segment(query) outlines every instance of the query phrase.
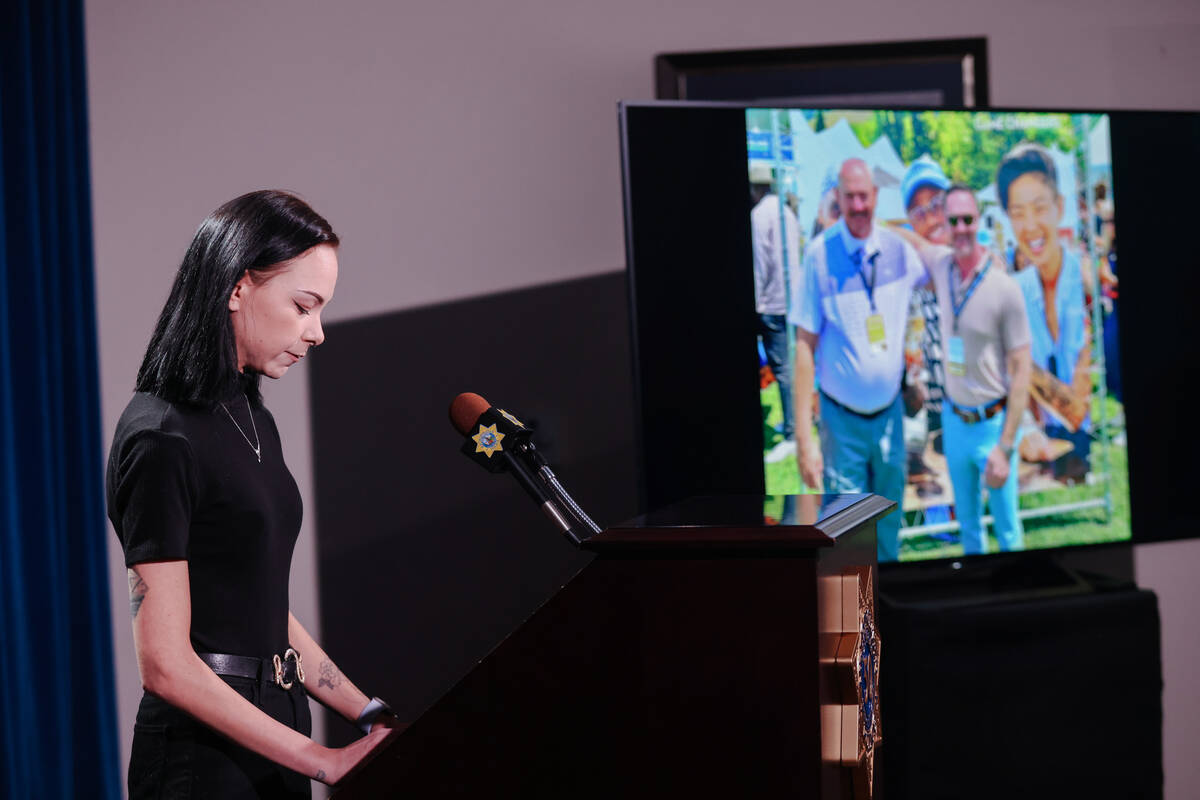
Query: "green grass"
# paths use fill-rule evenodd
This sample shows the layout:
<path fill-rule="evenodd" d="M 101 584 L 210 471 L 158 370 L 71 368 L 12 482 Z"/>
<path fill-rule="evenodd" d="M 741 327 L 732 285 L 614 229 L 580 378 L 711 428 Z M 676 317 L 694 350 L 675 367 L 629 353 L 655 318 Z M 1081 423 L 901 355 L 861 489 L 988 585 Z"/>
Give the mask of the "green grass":
<path fill-rule="evenodd" d="M 1024 520 L 1026 550 L 1127 540 L 1131 533 L 1127 470 L 1127 452 L 1125 447 L 1109 444 L 1107 453 L 1112 509 L 1096 508 Z M 1060 505 L 1105 495 L 1105 483 L 1100 482 L 1020 495 L 1020 509 L 1029 509 Z M 772 495 L 812 493 L 802 484 L 795 458 L 787 458 L 780 462 L 765 465 L 766 494 Z M 901 561 L 962 556 L 961 545 L 931 536 L 905 538 L 901 544 Z M 764 414 L 764 453 L 781 440 L 782 417 L 777 383 L 773 383 L 761 391 L 761 401 Z M 1110 396 L 1096 397 L 1093 403 L 1093 419 L 1099 420 L 1100 402 L 1106 403 L 1104 410 L 1110 422 L 1122 414 L 1122 405 Z M 1104 467 L 1102 444 L 1093 441 L 1091 453 L 1092 472 L 1098 474 Z M 995 538 L 989 532 L 990 550 L 999 550 Z"/>
<path fill-rule="evenodd" d="M 1111 493 L 1111 510 L 1101 507 L 1063 513 L 1023 520 L 1027 550 L 1128 540 L 1131 536 L 1126 447 L 1109 443 L 1107 447 L 1108 488 Z M 1102 480 L 1090 485 L 1085 484 L 1020 495 L 1019 506 L 1022 510 L 1059 505 L 1105 496 L 1105 485 Z M 955 557 L 962 554 L 961 545 L 931 536 L 920 536 L 902 539 L 900 558 L 906 560 Z M 1091 451 L 1091 471 L 1098 476 L 1105 467 L 1104 445 L 1094 440 Z M 1107 396 L 1093 402 L 1093 419 L 1097 419 L 1098 402 L 1107 402 L 1106 412 L 1110 422 L 1121 414 L 1122 408 L 1118 402 Z M 997 539 L 989 532 L 989 552 L 998 552 Z"/>
<path fill-rule="evenodd" d="M 765 479 L 765 494 L 770 495 L 805 494 L 814 492 L 803 484 L 796 459 L 791 457 L 775 463 L 768 464 L 764 463 Z M 773 382 L 759 393 L 764 414 L 764 453 L 783 439 L 782 432 L 782 415 L 778 383 Z"/>

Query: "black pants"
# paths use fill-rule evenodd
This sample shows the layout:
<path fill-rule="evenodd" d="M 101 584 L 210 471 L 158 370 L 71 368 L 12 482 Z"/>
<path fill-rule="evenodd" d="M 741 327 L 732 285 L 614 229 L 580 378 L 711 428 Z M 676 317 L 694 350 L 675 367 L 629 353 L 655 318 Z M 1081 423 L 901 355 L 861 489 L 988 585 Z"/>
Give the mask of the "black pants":
<path fill-rule="evenodd" d="M 155 695 L 145 693 L 141 702 L 136 719 L 128 778 L 129 800 L 171 800 L 192 798 L 311 798 L 310 778 L 272 762 L 236 744 Z M 241 695 L 273 718 L 306 735 L 311 735 L 311 720 L 306 691 L 298 681 L 287 692 L 271 682 L 228 676 L 220 676 Z"/>

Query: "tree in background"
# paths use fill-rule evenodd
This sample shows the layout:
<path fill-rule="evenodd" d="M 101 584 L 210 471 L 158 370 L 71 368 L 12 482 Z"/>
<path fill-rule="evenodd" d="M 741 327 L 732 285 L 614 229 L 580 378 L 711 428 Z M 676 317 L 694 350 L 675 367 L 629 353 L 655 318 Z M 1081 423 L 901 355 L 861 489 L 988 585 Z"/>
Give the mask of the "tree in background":
<path fill-rule="evenodd" d="M 850 123 L 863 146 L 869 146 L 881 136 L 887 136 L 903 161 L 908 164 L 923 154 L 928 154 L 941 165 L 948 177 L 978 190 L 993 182 L 1000 161 L 1011 148 L 1023 141 L 1031 141 L 1067 152 L 1074 152 L 1079 147 L 1079 134 L 1069 114 L 1038 115 L 1039 120 L 1053 119 L 1054 125 L 1023 126 L 1019 115 L 978 112 L 956 112 L 875 110 L 870 117 Z"/>

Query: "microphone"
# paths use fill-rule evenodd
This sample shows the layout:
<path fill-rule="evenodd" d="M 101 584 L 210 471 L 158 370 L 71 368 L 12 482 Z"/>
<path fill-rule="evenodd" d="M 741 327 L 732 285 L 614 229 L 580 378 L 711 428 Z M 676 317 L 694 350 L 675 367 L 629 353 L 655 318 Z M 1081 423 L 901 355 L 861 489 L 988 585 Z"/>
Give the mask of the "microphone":
<path fill-rule="evenodd" d="M 573 543 L 577 545 L 601 530 L 569 495 L 531 441 L 532 430 L 513 415 L 501 408 L 493 407 L 480 395 L 470 392 L 459 394 L 450 404 L 449 415 L 453 427 L 467 439 L 461 449 L 462 453 L 490 472 L 510 471 L 521 486 Z"/>

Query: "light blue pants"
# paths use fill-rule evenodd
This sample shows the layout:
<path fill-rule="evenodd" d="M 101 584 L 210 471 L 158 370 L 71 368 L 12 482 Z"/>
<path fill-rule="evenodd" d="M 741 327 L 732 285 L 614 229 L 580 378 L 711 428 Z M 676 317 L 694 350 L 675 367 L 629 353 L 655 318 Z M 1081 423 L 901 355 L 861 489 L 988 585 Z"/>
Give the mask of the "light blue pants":
<path fill-rule="evenodd" d="M 903 437 L 903 409 L 901 397 L 897 397 L 889 408 L 876 416 L 868 418 L 856 414 L 836 404 L 821 393 L 820 410 L 820 431 L 824 470 L 824 491 L 831 493 L 875 493 L 897 503 L 897 509 L 879 520 L 876 525 L 878 561 L 897 561 L 899 556 L 899 530 L 902 519 L 900 510 L 905 484 L 906 455 Z"/>
<path fill-rule="evenodd" d="M 966 555 L 987 553 L 987 537 L 982 523 L 984 476 L 988 456 L 999 440 L 1006 415 L 1006 410 L 989 419 L 969 424 L 952 411 L 949 403 L 943 403 L 943 448 L 954 493 L 955 509 L 961 532 L 961 541 Z M 993 529 L 1002 551 L 1024 550 L 1023 526 L 1018 516 L 1018 483 L 1017 479 L 1018 453 L 1014 442 L 1008 481 L 999 489 L 988 488 L 988 503 L 993 519 Z"/>

